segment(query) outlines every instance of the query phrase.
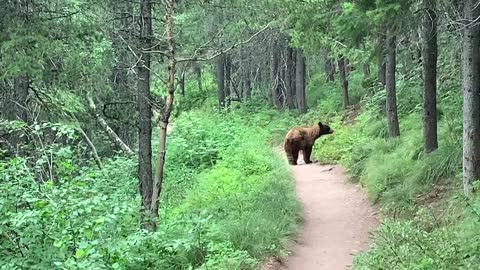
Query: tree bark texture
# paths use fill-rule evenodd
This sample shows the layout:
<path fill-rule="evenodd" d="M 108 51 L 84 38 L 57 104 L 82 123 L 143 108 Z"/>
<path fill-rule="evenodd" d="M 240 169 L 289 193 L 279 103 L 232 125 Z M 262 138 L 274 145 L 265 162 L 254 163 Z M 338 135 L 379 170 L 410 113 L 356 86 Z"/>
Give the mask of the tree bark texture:
<path fill-rule="evenodd" d="M 271 48 L 270 69 L 270 77 L 271 85 L 270 87 L 272 99 L 272 105 L 278 108 L 281 106 L 280 101 L 280 90 L 280 79 L 279 72 L 280 56 L 278 43 L 278 39 L 275 35 L 273 42 L 272 40 Z"/>
<path fill-rule="evenodd" d="M 294 106 L 294 109 L 298 109 L 297 94 L 296 76 L 297 64 L 297 49 L 292 48 L 292 53 L 291 80 L 291 84 L 290 82 L 292 94 Z"/>
<path fill-rule="evenodd" d="M 326 82 L 334 82 L 335 80 L 335 74 L 336 70 L 335 68 L 335 64 L 334 60 L 327 55 L 326 59 L 325 60 L 325 70 Z"/>
<path fill-rule="evenodd" d="M 180 83 L 179 81 L 180 89 L 180 94 L 181 96 L 185 96 L 185 73 L 182 73 L 180 77 Z"/>
<path fill-rule="evenodd" d="M 426 153 L 432 152 L 438 148 L 437 129 L 436 89 L 437 89 L 436 77 L 437 63 L 437 20 L 435 6 L 435 0 L 423 0 L 424 10 L 422 33 L 423 45 L 423 79 L 424 83 L 423 88 L 423 133 L 424 149 Z"/>
<path fill-rule="evenodd" d="M 463 172 L 464 192 L 467 197 L 470 193 L 470 186 L 472 182 L 480 179 L 480 69 L 480 57 L 479 53 L 480 47 L 480 25 L 475 21 L 480 15 L 480 8 L 476 0 L 466 0 L 464 8 L 464 16 L 467 21 L 464 31 L 463 42 L 463 94 L 464 98 L 463 113 Z"/>
<path fill-rule="evenodd" d="M 249 99 L 251 97 L 252 87 L 251 75 L 250 66 L 248 66 L 247 69 L 244 70 L 243 83 L 243 98 Z"/>
<path fill-rule="evenodd" d="M 140 23 L 140 43 L 141 49 L 139 53 L 140 61 L 138 65 L 137 100 L 137 108 L 139 115 L 138 160 L 138 169 L 139 187 L 142 198 L 141 207 L 142 205 L 142 227 L 148 229 L 153 230 L 152 223 L 149 219 L 149 212 L 152 201 L 152 152 L 151 148 L 152 134 L 152 110 L 150 94 L 150 73 L 151 61 L 149 53 L 142 52 L 151 48 L 153 31 L 152 28 L 152 4 L 151 0 L 141 0 L 140 5 L 141 18 Z"/>
<path fill-rule="evenodd" d="M 5 88 L 0 90 L 3 91 L 3 101 L 0 105 L 3 105 L 0 117 L 4 117 L 4 119 L 22 121 L 27 124 L 32 124 L 32 117 L 29 117 L 29 112 L 27 107 L 27 103 L 29 86 L 29 79 L 25 76 L 20 76 L 13 79 L 12 87 L 7 86 L 7 80 L 5 80 Z M 11 147 L 12 151 L 15 155 L 23 155 L 23 145 L 26 145 L 28 136 L 19 136 L 20 134 L 13 132 L 5 135 L 6 140 Z"/>
<path fill-rule="evenodd" d="M 286 97 L 287 105 L 290 110 L 292 110 L 295 108 L 294 95 L 294 87 L 292 84 L 294 74 L 294 70 L 293 68 L 294 64 L 293 55 L 293 49 L 289 46 L 287 44 L 286 55 L 286 70 L 285 79 L 286 93 Z"/>
<path fill-rule="evenodd" d="M 27 106 L 28 91 L 30 82 L 27 76 L 21 76 L 14 79 L 14 96 L 15 96 L 14 100 L 15 112 L 17 119 L 22 121 L 28 124 L 33 121 L 29 121 L 29 114 Z"/>
<path fill-rule="evenodd" d="M 225 105 L 225 58 L 225 54 L 221 54 L 223 55 L 218 56 L 215 61 L 216 69 L 217 88 L 217 92 L 219 107 L 224 109 Z"/>
<path fill-rule="evenodd" d="M 296 89 L 297 107 L 301 113 L 305 114 L 307 111 L 306 101 L 305 80 L 305 72 L 306 68 L 305 59 L 303 52 L 299 49 L 297 49 L 296 52 L 296 80 L 295 78 Z"/>
<path fill-rule="evenodd" d="M 14 102 L 15 100 L 14 90 L 10 85 L 7 80 L 5 80 L 1 82 L 0 94 L 2 110 L 0 110 L 0 116 L 2 119 L 11 120 L 16 120 L 16 110 L 15 112 L 16 107 Z"/>
<path fill-rule="evenodd" d="M 278 99 L 279 107 L 281 108 L 285 108 L 286 106 L 286 92 L 285 79 L 286 75 L 285 58 L 285 52 L 286 51 L 282 50 L 280 57 L 278 69 L 279 69 L 279 76 Z"/>
<path fill-rule="evenodd" d="M 135 104 L 134 91 L 134 76 L 127 71 L 134 65 L 136 60 L 128 49 L 129 44 L 134 44 L 135 33 L 133 20 L 134 16 L 133 11 L 134 10 L 133 1 L 127 0 L 121 0 L 110 4 L 112 13 L 119 16 L 119 20 L 112 21 L 110 34 L 112 42 L 112 49 L 115 56 L 115 60 L 112 69 L 111 79 L 112 91 L 105 100 L 114 104 L 120 101 L 121 105 L 108 107 L 114 110 L 109 110 L 108 115 L 113 115 L 117 119 L 122 119 L 122 121 L 116 121 L 109 124 L 115 132 L 129 147 L 133 147 L 136 142 L 137 131 L 136 126 L 136 117 L 132 117 L 135 113 L 136 107 L 129 104 Z"/>
<path fill-rule="evenodd" d="M 342 106 L 343 110 L 347 109 L 349 105 L 349 100 L 348 81 L 346 69 L 346 65 L 347 63 L 345 58 L 341 56 L 338 60 L 338 64 L 340 77 L 341 81 L 342 99 Z"/>
<path fill-rule="evenodd" d="M 351 72 L 352 70 L 353 72 L 353 68 L 352 66 L 347 58 L 344 58 L 345 67 L 346 73 L 346 77 L 348 77 Z"/>
<path fill-rule="evenodd" d="M 197 85 L 199 92 L 203 92 L 202 77 L 202 69 L 200 63 L 196 63 L 194 66 L 194 71 L 196 75 Z"/>
<path fill-rule="evenodd" d="M 225 69 L 225 83 L 224 87 L 225 97 L 225 104 L 228 108 L 230 106 L 231 102 L 233 86 L 232 81 L 232 60 L 230 55 L 226 54 L 225 57 L 224 67 Z"/>
<path fill-rule="evenodd" d="M 386 103 L 387 117 L 388 133 L 389 137 L 396 137 L 400 136 L 400 132 L 399 125 L 397 109 L 396 94 L 396 79 L 395 75 L 396 69 L 396 38 L 390 29 L 387 34 L 387 42 L 386 73 Z"/>

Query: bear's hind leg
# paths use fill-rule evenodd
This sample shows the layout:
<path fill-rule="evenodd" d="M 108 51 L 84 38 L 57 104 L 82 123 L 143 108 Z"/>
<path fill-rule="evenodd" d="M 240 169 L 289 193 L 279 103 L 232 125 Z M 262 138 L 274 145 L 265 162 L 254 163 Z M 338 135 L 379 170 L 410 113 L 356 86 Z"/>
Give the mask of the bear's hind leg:
<path fill-rule="evenodd" d="M 293 150 L 292 153 L 291 157 L 289 157 L 289 164 L 292 165 L 297 165 L 298 156 L 299 152 L 299 150 Z"/>
<path fill-rule="evenodd" d="M 294 155 L 295 151 L 287 148 L 285 150 L 287 159 L 289 164 L 292 165 L 296 165 L 297 163 L 297 158 L 294 158 Z"/>
<path fill-rule="evenodd" d="M 297 165 L 296 159 L 293 157 L 294 156 L 289 154 L 288 153 L 287 158 L 289 165 Z"/>

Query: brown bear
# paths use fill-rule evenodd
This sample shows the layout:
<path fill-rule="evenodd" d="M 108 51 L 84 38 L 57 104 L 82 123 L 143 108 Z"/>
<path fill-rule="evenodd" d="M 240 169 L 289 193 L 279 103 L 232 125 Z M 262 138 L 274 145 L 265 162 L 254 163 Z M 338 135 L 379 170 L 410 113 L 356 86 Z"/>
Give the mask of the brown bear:
<path fill-rule="evenodd" d="M 311 155 L 313 146 L 315 142 L 320 136 L 328 134 L 332 134 L 334 132 L 328 125 L 324 125 L 320 122 L 316 126 L 292 128 L 287 134 L 285 138 L 284 145 L 284 149 L 286 153 L 288 161 L 290 165 L 297 165 L 298 155 L 300 150 L 302 150 L 305 163 L 308 164 L 313 162 L 309 159 Z"/>

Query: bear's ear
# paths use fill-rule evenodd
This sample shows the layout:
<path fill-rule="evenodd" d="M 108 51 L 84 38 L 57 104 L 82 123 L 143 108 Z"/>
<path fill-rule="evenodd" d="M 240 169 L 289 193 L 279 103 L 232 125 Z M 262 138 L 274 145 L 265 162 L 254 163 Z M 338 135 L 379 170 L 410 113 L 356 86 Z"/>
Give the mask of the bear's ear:
<path fill-rule="evenodd" d="M 322 128 L 323 126 L 324 125 L 320 122 L 318 122 L 319 127 Z"/>

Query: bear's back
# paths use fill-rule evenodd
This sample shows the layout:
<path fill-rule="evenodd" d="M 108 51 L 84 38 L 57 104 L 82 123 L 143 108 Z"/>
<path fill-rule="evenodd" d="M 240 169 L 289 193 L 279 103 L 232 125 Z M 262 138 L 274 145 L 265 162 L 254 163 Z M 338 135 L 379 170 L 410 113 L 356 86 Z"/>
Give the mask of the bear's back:
<path fill-rule="evenodd" d="M 287 134 L 285 138 L 285 140 L 296 141 L 308 144 L 313 144 L 315 140 L 316 138 L 317 140 L 320 131 L 318 126 L 313 126 L 315 127 L 302 127 L 292 128 Z"/>

